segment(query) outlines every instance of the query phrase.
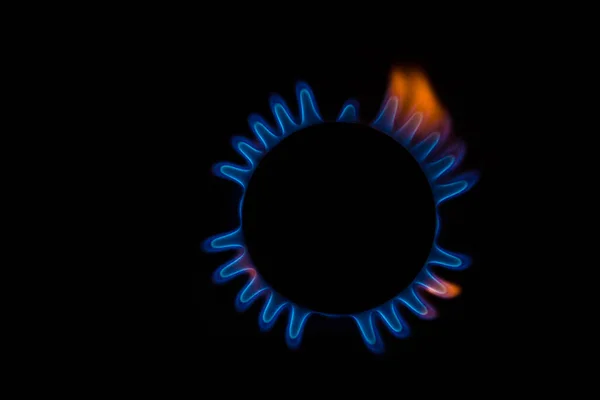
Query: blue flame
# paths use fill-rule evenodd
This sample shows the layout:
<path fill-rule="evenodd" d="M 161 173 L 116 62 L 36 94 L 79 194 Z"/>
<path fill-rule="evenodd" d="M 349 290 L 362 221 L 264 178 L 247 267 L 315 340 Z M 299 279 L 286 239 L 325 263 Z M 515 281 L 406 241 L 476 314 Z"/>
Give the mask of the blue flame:
<path fill-rule="evenodd" d="M 288 310 L 289 319 L 286 331 L 286 342 L 291 349 L 300 345 L 305 324 L 312 313 L 332 317 L 351 317 L 356 323 L 366 346 L 373 352 L 383 352 L 383 344 L 375 324 L 375 318 L 379 318 L 395 336 L 402 338 L 409 336 L 409 328 L 397 310 L 397 305 L 403 305 L 421 318 L 433 318 L 433 309 L 417 292 L 417 288 L 424 288 L 436 293 L 444 293 L 446 289 L 443 283 L 434 276 L 431 270 L 431 266 L 439 266 L 454 270 L 467 268 L 471 261 L 468 256 L 449 252 L 436 244 L 440 228 L 440 219 L 438 211 L 434 242 L 428 258 L 421 271 L 409 286 L 397 296 L 377 308 L 357 314 L 342 315 L 326 314 L 306 309 L 292 303 L 265 284 L 247 256 L 241 226 L 244 195 L 251 176 L 262 157 L 285 137 L 301 129 L 323 122 L 311 88 L 304 82 L 296 85 L 296 93 L 299 105 L 299 118 L 295 118 L 286 104 L 278 95 L 270 98 L 270 107 L 277 123 L 276 130 L 259 115 L 250 116 L 249 125 L 259 142 L 259 147 L 245 138 L 235 137 L 232 142 L 234 148 L 247 162 L 245 166 L 224 162 L 214 165 L 213 172 L 218 176 L 239 184 L 243 190 L 238 209 L 240 226 L 234 231 L 213 236 L 204 242 L 204 250 L 208 252 L 218 252 L 241 248 L 240 256 L 215 270 L 214 282 L 223 283 L 245 272 L 250 278 L 238 295 L 235 303 L 238 311 L 246 310 L 258 297 L 265 297 L 264 305 L 259 315 L 259 326 L 264 331 L 270 329 L 284 310 Z M 384 103 L 377 117 L 369 126 L 388 134 L 408 150 L 419 163 L 431 186 L 436 206 L 469 190 L 477 182 L 477 174 L 469 173 L 453 177 L 448 176 L 460 162 L 462 153 L 452 154 L 447 152 L 433 160 L 429 160 L 440 145 L 440 134 L 432 133 L 416 143 L 414 137 L 422 121 L 422 113 L 414 113 L 399 129 L 393 130 L 400 99 L 390 95 Z M 344 103 L 336 122 L 358 123 L 358 104 L 351 100 Z"/>

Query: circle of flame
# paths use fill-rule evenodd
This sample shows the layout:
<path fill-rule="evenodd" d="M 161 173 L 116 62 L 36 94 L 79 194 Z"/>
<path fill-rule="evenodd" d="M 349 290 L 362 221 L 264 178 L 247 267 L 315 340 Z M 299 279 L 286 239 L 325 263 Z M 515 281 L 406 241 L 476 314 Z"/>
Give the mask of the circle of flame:
<path fill-rule="evenodd" d="M 460 154 L 448 154 L 431 159 L 443 141 L 441 135 L 435 132 L 424 135 L 416 135 L 423 121 L 423 113 L 413 112 L 399 129 L 393 129 L 399 107 L 399 99 L 393 92 L 387 96 L 377 116 L 370 126 L 392 137 L 416 159 L 428 179 L 436 205 L 436 229 L 431 251 L 424 266 L 409 286 L 396 296 L 380 306 L 365 312 L 353 314 L 326 314 L 298 306 L 276 292 L 264 282 L 248 257 L 242 232 L 242 206 L 247 185 L 261 158 L 285 137 L 306 127 L 324 122 L 319 112 L 312 89 L 306 83 L 300 82 L 295 86 L 300 116 L 296 120 L 283 99 L 276 95 L 271 97 L 270 106 L 277 125 L 276 130 L 259 115 L 250 115 L 249 124 L 258 141 L 254 143 L 246 138 L 233 137 L 232 146 L 247 162 L 245 167 L 224 161 L 215 165 L 212 170 L 216 176 L 233 181 L 242 187 L 243 193 L 240 199 L 238 211 L 240 226 L 233 231 L 216 235 L 206 240 L 203 247 L 206 252 L 217 252 L 238 249 L 239 253 L 233 260 L 219 267 L 214 273 L 213 278 L 216 283 L 223 283 L 241 274 L 246 274 L 249 279 L 237 296 L 235 304 L 238 311 L 244 311 L 261 296 L 266 299 L 259 315 L 259 325 L 262 331 L 269 330 L 285 309 L 289 315 L 285 341 L 291 349 L 300 345 L 307 320 L 313 314 L 335 317 L 351 317 L 355 322 L 368 349 L 375 353 L 383 351 L 383 344 L 374 320 L 379 317 L 394 336 L 402 338 L 409 336 L 409 328 L 396 307 L 402 305 L 422 319 L 433 319 L 436 315 L 435 309 L 419 294 L 419 289 L 442 298 L 454 297 L 460 292 L 459 287 L 436 276 L 431 269 L 434 265 L 453 270 L 460 270 L 468 267 L 471 261 L 468 256 L 442 249 L 437 243 L 440 226 L 439 205 L 448 200 L 465 192 L 475 184 L 477 176 L 474 172 L 452 177 L 452 172 L 461 160 Z M 358 102 L 349 99 L 343 106 L 336 122 L 358 123 Z"/>

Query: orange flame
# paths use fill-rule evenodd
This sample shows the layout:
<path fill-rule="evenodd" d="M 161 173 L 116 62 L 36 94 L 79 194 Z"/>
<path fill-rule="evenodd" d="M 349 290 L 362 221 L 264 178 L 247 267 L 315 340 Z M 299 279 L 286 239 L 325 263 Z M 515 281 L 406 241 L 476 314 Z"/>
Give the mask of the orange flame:
<path fill-rule="evenodd" d="M 407 119 L 415 112 L 421 112 L 423 115 L 423 121 L 416 135 L 428 134 L 436 130 L 443 134 L 449 130 L 450 119 L 438 99 L 429 81 L 426 76 L 421 70 L 413 68 L 406 68 L 394 67 L 390 74 L 388 91 L 390 95 L 396 96 L 399 100 L 399 108 L 396 115 L 403 119 Z"/>
<path fill-rule="evenodd" d="M 444 283 L 446 287 L 446 293 L 441 297 L 448 298 L 452 298 L 456 297 L 460 294 L 462 290 L 460 286 L 456 284 L 446 281 Z"/>
<path fill-rule="evenodd" d="M 460 294 L 462 290 L 460 286 L 442 279 L 436 276 L 436 280 L 444 287 L 444 291 L 437 290 L 430 287 L 426 287 L 425 290 L 430 293 L 438 297 L 444 298 L 448 299 L 456 297 Z"/>

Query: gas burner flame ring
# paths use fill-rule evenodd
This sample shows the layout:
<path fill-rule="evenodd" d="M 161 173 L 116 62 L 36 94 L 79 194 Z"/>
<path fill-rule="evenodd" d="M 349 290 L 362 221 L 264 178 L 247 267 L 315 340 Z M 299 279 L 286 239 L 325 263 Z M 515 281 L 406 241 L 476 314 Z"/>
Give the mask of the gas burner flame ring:
<path fill-rule="evenodd" d="M 428 102 L 424 113 L 415 110 L 419 104 L 413 104 L 407 118 L 401 119 L 401 105 L 398 95 L 406 96 L 411 81 L 406 80 L 406 75 L 397 75 L 397 70 L 393 72 L 388 94 L 377 116 L 370 126 L 390 136 L 407 149 L 418 162 L 428 179 L 436 205 L 436 227 L 433 245 L 425 264 L 411 284 L 395 297 L 383 304 L 368 311 L 355 314 L 325 314 L 298 306 L 276 292 L 265 283 L 248 257 L 241 228 L 243 199 L 250 178 L 263 156 L 287 136 L 309 126 L 324 123 L 318 109 L 312 89 L 302 81 L 295 86 L 300 115 L 296 119 L 282 98 L 274 95 L 269 103 L 277 125 L 276 130 L 260 116 L 252 115 L 249 119 L 250 128 L 258 141 L 254 143 L 246 138 L 236 137 L 232 142 L 234 148 L 247 162 L 242 166 L 227 162 L 217 163 L 213 169 L 216 176 L 230 180 L 241 186 L 243 191 L 238 208 L 240 226 L 233 231 L 214 236 L 206 240 L 203 247 L 206 252 L 219 252 L 237 249 L 239 253 L 233 260 L 219 267 L 213 274 L 215 283 L 223 283 L 241 274 L 248 275 L 248 281 L 238 294 L 235 305 L 238 311 L 244 311 L 260 297 L 265 299 L 259 318 L 259 325 L 262 331 L 269 330 L 284 310 L 288 310 L 288 323 L 286 331 L 286 342 L 291 349 L 300 346 L 305 325 L 311 314 L 317 314 L 332 317 L 349 317 L 354 320 L 368 349 L 377 354 L 385 350 L 374 319 L 379 318 L 395 337 L 406 338 L 409 334 L 409 327 L 398 312 L 398 306 L 403 306 L 422 319 L 435 319 L 436 311 L 418 292 L 424 291 L 442 298 L 450 298 L 460 294 L 460 288 L 456 285 L 441 279 L 432 272 L 432 267 L 437 266 L 453 270 L 459 270 L 469 267 L 470 257 L 442 249 L 437 243 L 440 227 L 439 204 L 464 193 L 477 182 L 477 174 L 473 172 L 457 175 L 453 173 L 460 162 L 465 148 L 449 142 L 447 134 L 436 132 L 424 132 L 423 126 L 427 129 L 435 124 L 427 113 L 432 113 L 440 119 L 441 109 L 433 107 L 431 97 L 421 91 L 428 89 L 421 81 L 422 76 L 414 74 L 412 100 L 425 98 Z M 343 105 L 336 122 L 359 123 L 357 102 L 350 100 Z M 450 124 L 437 124 L 446 127 Z"/>

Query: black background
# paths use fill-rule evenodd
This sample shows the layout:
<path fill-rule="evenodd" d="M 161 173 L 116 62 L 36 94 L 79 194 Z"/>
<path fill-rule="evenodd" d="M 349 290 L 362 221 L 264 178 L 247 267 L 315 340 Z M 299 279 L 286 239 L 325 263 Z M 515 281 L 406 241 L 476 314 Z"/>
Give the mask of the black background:
<path fill-rule="evenodd" d="M 476 355 L 503 357 L 525 342 L 507 320 L 522 321 L 518 283 L 507 293 L 512 271 L 505 254 L 506 234 L 500 226 L 510 207 L 512 194 L 506 190 L 507 176 L 512 173 L 512 165 L 502 162 L 506 156 L 506 102 L 519 84 L 514 78 L 510 51 L 501 47 L 480 48 L 477 41 L 455 43 L 449 39 L 403 45 L 395 43 L 316 45 L 310 48 L 259 46 L 254 39 L 238 40 L 202 54 L 177 55 L 181 74 L 173 73 L 174 96 L 172 106 L 174 153 L 169 155 L 176 167 L 173 178 L 178 194 L 176 215 L 178 244 L 185 265 L 193 274 L 191 324 L 197 340 L 193 350 L 206 359 L 238 361 L 254 357 L 266 359 L 315 361 L 336 358 L 397 360 L 424 353 L 445 357 Z M 469 193 L 442 206 L 442 214 L 446 219 L 441 243 L 449 249 L 470 254 L 475 261 L 467 271 L 443 275 L 463 286 L 463 295 L 451 300 L 432 300 L 441 317 L 432 321 L 419 320 L 403 310 L 403 314 L 412 329 L 411 339 L 397 340 L 384 335 L 387 352 L 379 357 L 368 353 L 351 320 L 334 324 L 308 323 L 300 350 L 289 351 L 284 342 L 285 317 L 280 320 L 271 332 L 260 333 L 257 322 L 261 301 L 242 314 L 234 310 L 234 297 L 243 285 L 244 277 L 223 285 L 214 285 L 210 277 L 216 268 L 231 258 L 231 253 L 204 254 L 199 246 L 206 237 L 237 227 L 236 206 L 240 191 L 234 184 L 214 177 L 210 168 L 216 161 L 241 161 L 231 147 L 230 138 L 235 135 L 251 136 L 247 123 L 248 114 L 257 113 L 271 120 L 268 97 L 277 92 L 291 105 L 295 104 L 295 82 L 303 80 L 313 87 L 322 115 L 333 119 L 346 99 L 355 98 L 360 104 L 361 121 L 369 121 L 376 115 L 386 90 L 389 71 L 393 65 L 416 65 L 426 72 L 440 100 L 452 117 L 454 134 L 467 143 L 467 155 L 463 163 L 464 169 L 477 169 L 481 174 L 480 182 Z"/>

